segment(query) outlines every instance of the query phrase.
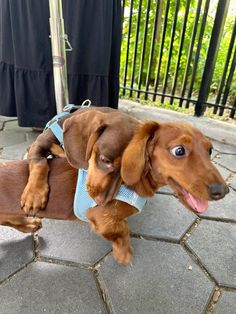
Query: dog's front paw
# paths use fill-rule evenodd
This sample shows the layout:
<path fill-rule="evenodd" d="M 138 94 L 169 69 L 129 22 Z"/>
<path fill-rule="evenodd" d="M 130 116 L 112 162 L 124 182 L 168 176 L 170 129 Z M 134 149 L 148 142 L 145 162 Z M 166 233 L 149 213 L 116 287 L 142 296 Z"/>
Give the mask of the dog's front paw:
<path fill-rule="evenodd" d="M 48 199 L 49 187 L 47 183 L 34 185 L 29 183 L 28 183 L 25 188 L 21 197 L 21 207 L 23 211 L 27 214 L 29 214 L 31 210 L 35 216 L 39 210 L 41 210 L 45 209 Z"/>
<path fill-rule="evenodd" d="M 6 221 L 5 221 L 3 225 L 6 226 L 14 228 L 19 231 L 25 233 L 35 232 L 41 228 L 42 227 L 41 220 L 41 219 L 36 217 L 32 217 L 16 216 L 18 217 L 12 216 Z"/>
<path fill-rule="evenodd" d="M 127 265 L 131 263 L 132 259 L 132 253 L 133 251 L 131 246 L 126 244 L 125 244 L 123 239 L 119 239 L 118 243 L 116 239 L 116 241 L 112 243 L 113 251 L 113 256 L 116 261 L 121 264 Z M 121 242 L 123 243 L 120 243 Z"/>
<path fill-rule="evenodd" d="M 21 231 L 25 233 L 34 232 L 38 231 L 42 226 L 41 219 L 36 217 L 26 217 L 25 225 L 21 226 Z"/>

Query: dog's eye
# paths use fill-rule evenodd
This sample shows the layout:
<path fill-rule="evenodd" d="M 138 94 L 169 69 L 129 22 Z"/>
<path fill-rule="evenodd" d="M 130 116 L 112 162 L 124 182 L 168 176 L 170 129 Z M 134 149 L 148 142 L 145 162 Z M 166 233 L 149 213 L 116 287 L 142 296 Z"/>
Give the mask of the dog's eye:
<path fill-rule="evenodd" d="M 108 165 L 112 163 L 110 159 L 109 159 L 103 155 L 100 155 L 99 158 L 102 163 L 103 161 L 103 163 Z"/>
<path fill-rule="evenodd" d="M 212 155 L 212 152 L 213 148 L 211 148 L 213 147 L 209 148 L 209 155 Z"/>
<path fill-rule="evenodd" d="M 177 146 L 175 147 L 170 150 L 171 154 L 175 156 L 176 157 L 181 157 L 185 156 L 186 152 L 184 147 L 182 146 Z"/>

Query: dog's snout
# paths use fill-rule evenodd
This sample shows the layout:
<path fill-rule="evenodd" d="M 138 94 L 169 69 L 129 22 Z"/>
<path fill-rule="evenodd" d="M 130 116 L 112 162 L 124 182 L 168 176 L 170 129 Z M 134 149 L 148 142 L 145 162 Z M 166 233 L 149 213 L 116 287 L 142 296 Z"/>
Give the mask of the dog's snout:
<path fill-rule="evenodd" d="M 229 189 L 227 185 L 217 183 L 213 183 L 208 186 L 208 191 L 210 196 L 213 200 L 217 200 L 223 198 L 228 192 L 229 194 Z"/>
<path fill-rule="evenodd" d="M 105 197 L 102 196 L 102 195 L 98 195 L 94 197 L 94 199 L 97 205 L 105 205 Z"/>

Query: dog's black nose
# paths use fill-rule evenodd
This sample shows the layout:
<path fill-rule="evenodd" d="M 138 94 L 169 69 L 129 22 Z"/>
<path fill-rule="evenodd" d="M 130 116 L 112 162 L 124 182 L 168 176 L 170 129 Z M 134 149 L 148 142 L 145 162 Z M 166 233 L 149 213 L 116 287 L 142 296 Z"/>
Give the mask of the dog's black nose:
<path fill-rule="evenodd" d="M 229 194 L 229 189 L 227 185 L 217 183 L 213 183 L 208 186 L 208 190 L 209 194 L 212 199 L 217 200 L 223 198 L 228 192 Z"/>

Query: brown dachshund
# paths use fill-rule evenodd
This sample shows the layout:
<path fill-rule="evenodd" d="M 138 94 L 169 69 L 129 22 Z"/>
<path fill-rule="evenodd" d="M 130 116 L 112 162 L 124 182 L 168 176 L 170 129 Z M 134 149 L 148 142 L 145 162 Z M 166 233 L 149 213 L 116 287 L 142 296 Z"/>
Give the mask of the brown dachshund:
<path fill-rule="evenodd" d="M 199 212 L 206 210 L 208 201 L 221 199 L 229 192 L 228 187 L 216 168 L 211 162 L 210 157 L 212 146 L 209 140 L 198 130 L 190 125 L 178 123 L 160 123 L 149 121 L 137 126 L 135 133 L 123 153 L 122 159 L 116 171 L 121 174 L 123 182 L 140 195 L 149 197 L 153 196 L 160 186 L 169 185 L 175 192 L 180 201 L 187 207 Z M 27 181 L 28 173 L 28 168 L 25 161 L 19 161 L 6 163 L 0 167 L 0 224 L 14 227 L 24 232 L 32 231 L 40 227 L 40 220 L 37 217 L 64 219 L 76 219 L 72 211 L 77 171 L 69 165 L 63 157 L 49 161 L 50 172 L 49 179 L 50 192 L 46 210 L 37 212 L 36 217 L 24 217 L 23 213 L 19 210 L 21 193 Z M 92 229 L 98 234 L 112 241 L 113 255 L 118 262 L 125 264 L 130 263 L 132 256 L 132 250 L 130 245 L 129 230 L 126 218 L 137 212 L 136 208 L 124 202 L 110 199 L 105 205 L 100 205 L 88 209 L 87 214 Z M 92 166 L 95 160 L 91 159 Z M 96 156 L 96 148 L 93 154 Z M 112 140 L 113 145 L 117 144 Z"/>
<path fill-rule="evenodd" d="M 121 165 L 121 176 L 123 182 L 141 196 L 148 197 L 152 197 L 157 190 L 162 186 L 167 185 L 171 187 L 180 201 L 187 207 L 197 212 L 202 212 L 208 209 L 208 201 L 218 200 L 224 197 L 230 191 L 224 180 L 216 168 L 212 163 L 210 157 L 212 150 L 212 144 L 199 130 L 187 124 L 181 123 L 158 123 L 154 121 L 150 121 L 139 125 L 134 136 L 123 153 Z M 125 218 L 130 215 L 136 213 L 136 209 L 124 203 L 118 202 L 114 203 L 108 203 L 108 208 L 100 207 L 90 208 L 87 213 L 92 229 L 97 233 L 108 239 L 113 241 L 113 253 L 116 259 L 122 263 L 127 263 L 131 261 L 131 248 L 129 242 L 129 236 L 128 227 Z"/>
<path fill-rule="evenodd" d="M 181 123 L 159 123 L 152 121 L 141 125 L 124 152 L 122 159 L 121 175 L 124 183 L 133 189 L 141 196 L 153 196 L 160 186 L 165 185 L 169 185 L 174 191 L 181 202 L 186 206 L 198 212 L 202 212 L 206 210 L 208 205 L 208 200 L 217 200 L 223 198 L 229 191 L 229 190 L 224 180 L 216 168 L 211 162 L 210 157 L 212 150 L 212 144 L 199 130 L 187 124 Z"/>
<path fill-rule="evenodd" d="M 58 140 L 50 129 L 45 130 L 36 140 L 31 146 L 28 153 L 29 169 L 29 177 L 28 182 L 21 197 L 21 205 L 26 215 L 32 210 L 34 215 L 40 210 L 45 208 L 48 200 L 49 187 L 48 182 L 48 176 L 49 170 L 48 161 L 46 157 L 50 154 L 61 157 L 65 154 L 70 164 L 75 168 L 88 168 L 87 187 L 88 192 L 97 204 L 104 205 L 114 198 L 120 186 L 121 180 L 120 173 L 121 157 L 123 152 L 133 135 L 135 127 L 138 123 L 138 120 L 122 112 L 109 108 L 82 108 L 67 116 L 62 118 L 58 123 L 63 129 L 63 136 L 64 150 L 62 149 Z"/>

